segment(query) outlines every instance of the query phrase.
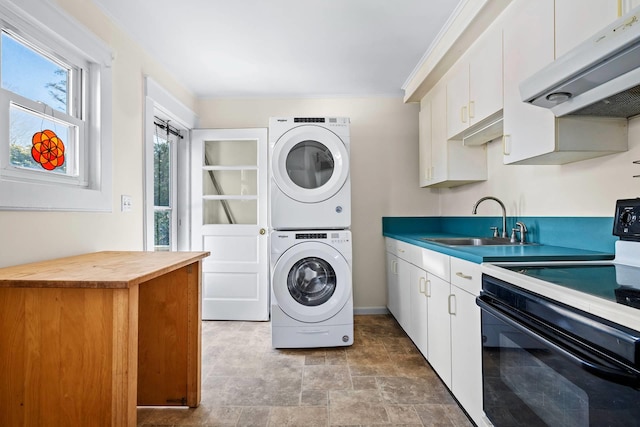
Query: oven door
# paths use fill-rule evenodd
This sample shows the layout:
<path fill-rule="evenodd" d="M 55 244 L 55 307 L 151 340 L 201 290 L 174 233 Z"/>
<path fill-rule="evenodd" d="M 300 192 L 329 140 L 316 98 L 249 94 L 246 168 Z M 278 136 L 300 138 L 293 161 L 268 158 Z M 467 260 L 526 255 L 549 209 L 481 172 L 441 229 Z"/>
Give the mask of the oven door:
<path fill-rule="evenodd" d="M 482 295 L 476 300 L 482 310 L 483 366 L 483 387 L 484 411 L 491 422 L 496 426 L 623 426 L 638 425 L 640 418 L 640 382 L 638 372 L 626 366 L 617 364 L 573 343 L 564 342 L 558 332 L 532 321 L 517 310 L 510 311 L 509 307 L 494 301 L 488 295 Z"/>

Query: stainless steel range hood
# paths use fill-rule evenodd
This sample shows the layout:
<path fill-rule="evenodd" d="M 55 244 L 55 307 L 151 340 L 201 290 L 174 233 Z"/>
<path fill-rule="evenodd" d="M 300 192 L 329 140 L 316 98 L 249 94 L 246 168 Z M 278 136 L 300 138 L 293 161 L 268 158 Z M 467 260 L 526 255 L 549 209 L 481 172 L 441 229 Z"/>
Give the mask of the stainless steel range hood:
<path fill-rule="evenodd" d="M 628 13 L 520 84 L 521 96 L 524 102 L 550 109 L 556 116 L 573 115 L 628 118 L 640 114 L 640 6 Z"/>

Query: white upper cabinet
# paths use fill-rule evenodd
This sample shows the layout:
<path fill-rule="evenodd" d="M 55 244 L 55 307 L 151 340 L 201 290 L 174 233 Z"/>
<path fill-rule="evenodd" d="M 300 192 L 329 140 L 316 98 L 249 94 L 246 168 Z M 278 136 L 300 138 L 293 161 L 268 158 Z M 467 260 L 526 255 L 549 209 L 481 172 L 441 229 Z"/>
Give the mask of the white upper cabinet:
<path fill-rule="evenodd" d="M 554 60 L 554 0 L 538 0 L 534 2 L 521 0 L 512 5 L 505 13 L 504 26 L 504 99 L 503 124 L 504 130 L 503 145 L 504 163 L 512 163 L 533 157 L 541 153 L 555 151 L 554 125 L 554 117 L 551 111 L 522 102 L 518 86 L 522 80 Z"/>
<path fill-rule="evenodd" d="M 420 187 L 425 187 L 429 185 L 431 180 L 431 167 L 432 163 L 431 154 L 432 141 L 431 126 L 431 100 L 430 96 L 426 96 L 420 101 L 419 124 L 419 181 Z"/>
<path fill-rule="evenodd" d="M 504 130 L 503 145 L 504 163 L 539 164 L 562 164 L 627 150 L 627 122 L 623 119 L 570 117 L 557 118 L 548 110 L 522 102 L 519 89 L 520 82 L 551 62 L 556 58 L 556 49 L 564 53 L 612 21 L 617 15 L 617 2 L 610 0 L 538 0 L 534 2 L 526 0 L 516 0 L 507 10 L 501 20 L 504 26 Z"/>
<path fill-rule="evenodd" d="M 462 139 L 465 131 L 474 126 L 480 125 L 485 121 L 501 111 L 503 106 L 502 45 L 502 32 L 500 28 L 492 28 L 485 32 L 463 57 L 453 67 L 447 82 L 447 139 Z"/>
<path fill-rule="evenodd" d="M 451 187 L 487 179 L 487 171 L 486 150 L 484 146 L 464 147 L 462 141 L 447 141 L 446 89 L 442 82 L 434 87 L 422 100 L 419 121 L 420 182 L 420 186 Z"/>
<path fill-rule="evenodd" d="M 557 58 L 563 55 L 591 36 L 596 32 L 609 24 L 618 17 L 617 1 L 611 0 L 560 0 L 555 2 L 555 18 L 556 24 L 555 57 Z"/>
<path fill-rule="evenodd" d="M 466 129 L 469 125 L 470 120 L 469 115 L 469 65 L 465 58 L 455 64 L 451 71 L 450 78 L 447 82 L 446 86 L 447 112 L 447 138 L 452 139 Z"/>

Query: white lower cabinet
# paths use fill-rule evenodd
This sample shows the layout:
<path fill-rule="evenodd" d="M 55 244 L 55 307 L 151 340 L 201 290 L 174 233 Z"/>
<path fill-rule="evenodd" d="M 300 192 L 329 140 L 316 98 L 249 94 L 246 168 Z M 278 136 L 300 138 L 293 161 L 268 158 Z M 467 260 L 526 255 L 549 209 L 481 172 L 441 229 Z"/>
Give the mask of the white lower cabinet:
<path fill-rule="evenodd" d="M 427 354 L 428 347 L 427 332 L 428 323 L 427 300 L 427 296 L 426 292 L 427 286 L 427 273 L 421 268 L 414 265 L 410 265 L 410 283 L 409 287 L 410 291 L 410 318 L 409 327 L 407 333 L 423 356 Z"/>
<path fill-rule="evenodd" d="M 397 319 L 400 317 L 400 296 L 398 268 L 398 257 L 392 253 L 387 252 L 386 257 L 387 263 L 386 267 L 387 283 L 387 307 L 390 313 Z"/>
<path fill-rule="evenodd" d="M 427 359 L 433 368 L 447 386 L 451 389 L 451 370 L 452 368 L 450 318 L 448 305 L 450 297 L 450 284 L 444 280 L 434 275 L 428 275 L 427 289 L 428 303 L 428 350 Z"/>
<path fill-rule="evenodd" d="M 411 322 L 410 306 L 411 302 L 410 289 L 412 262 L 415 266 L 416 261 L 419 257 L 420 248 L 394 239 L 386 238 L 388 287 L 387 292 L 387 307 L 404 330 L 407 331 L 411 330 L 410 322 Z"/>
<path fill-rule="evenodd" d="M 474 301 L 481 288 L 481 278 L 480 265 L 433 251 L 386 238 L 387 256 L 388 301 L 387 307 L 461 405 L 477 425 L 482 425 L 482 353 L 480 310 Z"/>

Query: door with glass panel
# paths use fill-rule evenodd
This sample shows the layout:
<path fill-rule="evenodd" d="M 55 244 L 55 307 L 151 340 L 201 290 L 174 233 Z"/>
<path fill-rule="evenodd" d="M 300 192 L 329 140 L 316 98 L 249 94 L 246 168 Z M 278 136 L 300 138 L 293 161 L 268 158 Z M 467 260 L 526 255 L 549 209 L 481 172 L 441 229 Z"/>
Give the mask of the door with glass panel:
<path fill-rule="evenodd" d="M 203 260 L 202 318 L 206 320 L 269 320 L 268 304 L 269 286 L 268 281 L 267 194 L 267 129 L 199 129 L 192 132 L 192 249 L 210 251 L 211 255 Z"/>

